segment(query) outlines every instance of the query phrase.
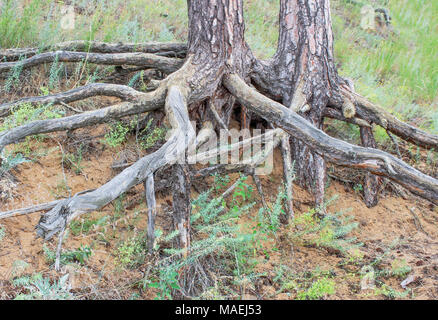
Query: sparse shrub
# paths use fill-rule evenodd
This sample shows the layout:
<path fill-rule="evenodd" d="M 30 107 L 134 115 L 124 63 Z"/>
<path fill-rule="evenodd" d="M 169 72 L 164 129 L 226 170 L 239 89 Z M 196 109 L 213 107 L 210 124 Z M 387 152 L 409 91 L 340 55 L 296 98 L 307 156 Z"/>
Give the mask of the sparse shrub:
<path fill-rule="evenodd" d="M 391 274 L 396 277 L 402 279 L 400 278 L 405 278 L 412 270 L 412 269 L 407 263 L 405 260 L 397 259 L 393 261 L 391 265 Z"/>
<path fill-rule="evenodd" d="M 126 240 L 119 245 L 115 253 L 116 257 L 116 262 L 123 267 L 129 267 L 131 268 L 142 262 L 145 256 L 146 246 L 146 240 L 144 236 L 140 235 L 139 236 L 135 236 Z"/>

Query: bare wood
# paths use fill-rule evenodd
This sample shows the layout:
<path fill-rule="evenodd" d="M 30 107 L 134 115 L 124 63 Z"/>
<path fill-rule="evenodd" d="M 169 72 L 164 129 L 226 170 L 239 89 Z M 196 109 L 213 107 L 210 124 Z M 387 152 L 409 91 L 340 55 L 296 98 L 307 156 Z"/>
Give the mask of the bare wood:
<path fill-rule="evenodd" d="M 292 220 L 294 219 L 293 200 L 293 171 L 290 146 L 289 138 L 289 134 L 281 139 L 281 149 L 283 164 L 283 178 L 285 182 L 286 203 L 286 207 L 288 214 L 288 218 Z"/>
<path fill-rule="evenodd" d="M 262 203 L 263 206 L 265 210 L 268 210 L 268 207 L 265 198 L 262 185 L 260 180 L 258 176 L 256 175 L 254 170 L 252 170 L 251 175 L 255 184 L 261 199 Z"/>
<path fill-rule="evenodd" d="M 36 212 L 49 210 L 55 207 L 61 200 L 57 200 L 50 202 L 33 206 L 25 208 L 20 209 L 16 209 L 3 212 L 0 213 L 0 219 L 3 219 L 15 216 L 31 214 Z"/>
<path fill-rule="evenodd" d="M 173 57 L 184 57 L 187 49 L 187 44 L 183 43 L 162 43 L 158 42 L 138 43 L 108 43 L 96 41 L 73 40 L 56 44 L 42 48 L 24 48 L 6 49 L 0 50 L 0 60 L 13 61 L 19 60 L 23 56 L 28 58 L 44 51 L 78 51 L 96 53 L 128 53 L 137 52 L 158 54 L 159 55 Z"/>
<path fill-rule="evenodd" d="M 91 63 L 105 65 L 125 65 L 140 66 L 146 68 L 155 68 L 167 74 L 173 73 L 181 67 L 183 63 L 182 59 L 164 57 L 148 53 L 113 53 L 107 54 L 66 51 L 57 51 L 53 52 L 48 52 L 36 55 L 30 58 L 15 62 L 6 62 L 0 63 L 0 75 L 8 72 L 15 67 L 19 67 L 25 69 L 39 65 L 49 63 L 56 61 L 63 62 L 80 62 L 84 61 Z"/>
<path fill-rule="evenodd" d="M 191 190 L 191 185 L 189 168 L 187 164 L 178 163 L 173 166 L 174 184 L 172 189 L 173 201 L 173 217 L 176 228 L 179 232 L 179 242 L 180 248 L 184 249 L 183 255 L 186 257 L 190 249 L 191 231 L 191 225 L 190 221 L 191 215 L 191 204 L 190 200 Z"/>
<path fill-rule="evenodd" d="M 250 87 L 241 79 L 236 75 L 232 74 L 224 77 L 224 85 L 236 98 L 240 102 L 244 104 L 253 111 L 269 121 L 282 128 L 292 136 L 302 141 L 325 158 L 330 161 L 339 165 L 365 170 L 377 175 L 384 176 L 400 184 L 412 192 L 438 205 L 438 180 L 424 174 L 408 165 L 402 161 L 385 152 L 375 149 L 356 146 L 329 136 L 322 131 L 314 127 L 307 121 L 294 112 L 280 104 L 262 95 Z"/>
<path fill-rule="evenodd" d="M 155 229 L 156 205 L 155 192 L 154 181 L 154 177 L 151 173 L 147 178 L 144 183 L 146 201 L 148 209 L 148 225 L 147 230 L 148 242 L 148 246 L 149 254 L 153 252 L 154 243 L 155 239 Z"/>
<path fill-rule="evenodd" d="M 128 101 L 133 101 L 144 94 L 128 86 L 123 85 L 100 83 L 93 83 L 67 91 L 45 96 L 26 97 L 9 103 L 1 104 L 0 107 L 0 116 L 8 115 L 13 107 L 26 103 L 34 105 L 45 104 L 53 104 L 53 105 L 73 102 L 96 96 L 113 96 Z"/>
<path fill-rule="evenodd" d="M 375 207 L 378 203 L 378 197 L 379 187 L 381 183 L 381 178 L 372 174 L 368 172 L 365 177 L 363 187 L 365 203 L 368 208 Z M 360 127 L 360 133 L 362 145 L 365 147 L 376 148 L 376 142 L 371 128 L 364 127 Z"/>

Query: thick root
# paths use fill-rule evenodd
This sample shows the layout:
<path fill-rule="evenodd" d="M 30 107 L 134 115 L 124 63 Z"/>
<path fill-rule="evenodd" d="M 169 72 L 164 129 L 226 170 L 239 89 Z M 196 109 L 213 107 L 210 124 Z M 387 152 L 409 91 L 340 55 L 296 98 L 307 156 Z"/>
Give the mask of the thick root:
<path fill-rule="evenodd" d="M 365 170 L 374 174 L 386 177 L 400 184 L 412 192 L 438 205 L 438 180 L 422 173 L 400 160 L 385 152 L 375 149 L 356 146 L 329 136 L 322 131 L 314 127 L 307 121 L 294 112 L 280 104 L 262 95 L 247 85 L 241 78 L 236 75 L 231 74 L 224 77 L 224 86 L 235 96 L 237 100 L 262 117 L 280 127 L 295 138 L 302 141 L 326 159 L 339 165 Z"/>
<path fill-rule="evenodd" d="M 183 90 L 175 86 L 171 86 L 168 91 L 165 107 L 171 126 L 175 129 L 172 135 L 169 139 L 160 149 L 153 153 L 142 158 L 119 174 L 104 185 L 92 192 L 67 199 L 60 202 L 53 209 L 42 216 L 37 227 L 37 235 L 46 239 L 50 239 L 53 235 L 62 230 L 65 221 L 68 223 L 77 216 L 81 214 L 99 209 L 115 199 L 136 185 L 143 181 L 162 166 L 176 162 L 185 151 L 187 147 L 195 137 L 195 133 L 193 128 L 190 123 L 187 110 L 187 96 Z"/>
<path fill-rule="evenodd" d="M 13 107 L 26 103 L 34 105 L 47 104 L 64 104 L 73 102 L 96 96 L 110 96 L 119 98 L 126 101 L 133 101 L 144 94 L 128 86 L 123 85 L 100 83 L 93 83 L 63 92 L 45 96 L 27 97 L 16 101 L 0 105 L 0 116 L 4 116 L 8 115 Z"/>
<path fill-rule="evenodd" d="M 64 62 L 84 62 L 105 65 L 125 65 L 140 66 L 146 68 L 153 68 L 161 71 L 167 74 L 170 74 L 178 70 L 183 64 L 183 60 L 175 58 L 170 58 L 148 53 L 116 53 L 106 54 L 68 51 L 57 51 L 53 52 L 48 52 L 36 55 L 30 58 L 15 62 L 8 62 L 0 63 L 0 74 L 4 74 L 17 67 L 24 69 L 27 69 L 42 64 L 51 63 L 55 61 Z"/>
<path fill-rule="evenodd" d="M 39 120 L 11 129 L 0 134 L 0 150 L 6 146 L 28 136 L 44 133 L 74 129 L 106 122 L 111 119 L 116 119 L 132 115 L 138 114 L 155 110 L 163 106 L 166 94 L 165 85 L 153 92 L 143 94 L 134 102 L 125 102 L 112 106 L 62 118 L 55 119 Z"/>
<path fill-rule="evenodd" d="M 26 57 L 28 58 L 42 52 L 49 51 L 71 51 L 97 53 L 131 53 L 136 52 L 151 53 L 163 56 L 172 57 L 184 58 L 187 50 L 187 45 L 184 43 L 156 43 L 152 42 L 148 43 L 109 43 L 94 41 L 74 40 L 60 43 L 40 49 L 38 48 L 28 48 L 8 49 L 0 50 L 0 60 L 5 61 L 14 61 L 18 60 L 22 57 Z"/>

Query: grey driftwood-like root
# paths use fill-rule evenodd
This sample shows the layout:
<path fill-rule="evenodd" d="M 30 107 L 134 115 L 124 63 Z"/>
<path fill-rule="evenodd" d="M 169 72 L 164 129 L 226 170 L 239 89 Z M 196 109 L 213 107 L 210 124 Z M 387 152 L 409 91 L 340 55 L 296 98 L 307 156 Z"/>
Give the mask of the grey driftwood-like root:
<path fill-rule="evenodd" d="M 145 196 L 148 209 L 148 223 L 147 230 L 148 248 L 149 254 L 153 252 L 155 237 L 155 220 L 157 209 L 155 196 L 154 177 L 151 173 L 146 179 L 144 183 L 145 192 Z"/>
<path fill-rule="evenodd" d="M 292 220 L 294 219 L 293 198 L 293 180 L 294 170 L 292 164 L 291 153 L 289 139 L 289 135 L 285 135 L 285 136 L 281 138 L 281 149 L 283 164 L 283 178 L 285 182 L 285 188 L 286 200 L 285 198 L 287 212 L 288 214 L 288 218 Z"/>
<path fill-rule="evenodd" d="M 6 74 L 14 68 L 27 69 L 40 65 L 56 61 L 61 62 L 84 62 L 103 65 L 117 65 L 115 66 L 127 65 L 138 66 L 146 68 L 153 68 L 161 71 L 167 74 L 170 74 L 178 70 L 183 64 L 183 60 L 176 58 L 170 58 L 149 53 L 133 52 L 135 53 L 109 53 L 107 54 L 99 53 L 77 52 L 69 51 L 56 51 L 38 54 L 29 58 L 14 62 L 6 62 L 0 63 L 0 74 Z"/>
<path fill-rule="evenodd" d="M 0 49 L 0 61 L 15 61 L 23 57 L 29 58 L 30 57 L 46 51 L 74 51 L 96 53 L 132 53 L 136 52 L 149 53 L 165 56 L 183 58 L 186 54 L 187 48 L 187 44 L 174 42 L 166 43 L 153 42 L 145 43 L 108 43 L 97 41 L 74 40 L 55 44 L 42 48 L 29 48 L 7 49 Z"/>
<path fill-rule="evenodd" d="M 415 194 L 438 205 L 438 180 L 423 173 L 413 168 L 402 161 L 387 153 L 380 150 L 352 145 L 348 143 L 329 136 L 322 131 L 316 128 L 293 111 L 274 101 L 261 94 L 249 86 L 238 76 L 234 74 L 224 76 L 224 85 L 236 98 L 240 102 L 259 115 L 280 127 L 292 136 L 302 141 L 326 159 L 338 165 L 350 167 L 367 171 L 377 175 L 386 177 L 400 184 Z"/>
<path fill-rule="evenodd" d="M 67 91 L 45 96 L 26 97 L 9 103 L 0 104 L 0 116 L 5 116 L 9 114 L 13 108 L 22 104 L 40 105 L 45 104 L 65 104 L 77 101 L 96 96 L 110 96 L 119 98 L 126 101 L 133 101 L 144 94 L 128 86 L 115 84 L 97 83 L 93 83 L 87 85 L 75 88 Z"/>
<path fill-rule="evenodd" d="M 34 121 L 11 129 L 0 133 L 0 150 L 8 145 L 16 142 L 28 136 L 44 133 L 75 129 L 106 122 L 112 119 L 116 119 L 128 116 L 151 111 L 162 107 L 166 96 L 165 83 L 164 85 L 155 91 L 148 93 L 144 93 L 133 102 L 125 102 L 112 106 L 96 110 L 61 118 L 41 120 Z"/>
<path fill-rule="evenodd" d="M 50 239 L 53 235 L 62 230 L 63 221 L 67 218 L 67 224 L 76 217 L 86 212 L 97 210 L 109 203 L 136 185 L 143 181 L 161 167 L 167 164 L 176 162 L 185 151 L 189 143 L 194 139 L 195 135 L 194 130 L 190 123 L 187 110 L 187 95 L 184 90 L 174 85 L 169 87 L 166 99 L 165 108 L 170 123 L 174 130 L 171 136 L 165 144 L 155 152 L 142 158 L 129 167 L 124 170 L 111 180 L 94 191 L 83 195 L 73 197 L 60 202 L 51 210 L 42 216 L 37 227 L 37 234 L 45 239 Z"/>

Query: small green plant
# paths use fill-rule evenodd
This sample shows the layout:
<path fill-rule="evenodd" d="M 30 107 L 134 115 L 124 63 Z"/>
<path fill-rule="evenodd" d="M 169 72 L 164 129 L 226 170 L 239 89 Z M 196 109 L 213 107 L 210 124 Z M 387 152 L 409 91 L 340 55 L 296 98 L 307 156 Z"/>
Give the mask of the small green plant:
<path fill-rule="evenodd" d="M 115 148 L 119 146 L 126 141 L 128 132 L 130 131 L 130 127 L 126 125 L 119 121 L 117 121 L 111 125 L 111 128 L 109 132 L 105 135 L 104 140 L 103 140 L 105 144 L 113 148 Z"/>
<path fill-rule="evenodd" d="M 397 259 L 393 261 L 391 265 L 391 274 L 396 277 L 400 279 L 405 278 L 412 270 L 412 268 L 407 264 L 406 260 Z"/>
<path fill-rule="evenodd" d="M 143 261 L 145 256 L 146 241 L 145 236 L 141 235 L 139 236 L 135 236 L 128 239 L 122 242 L 118 247 L 115 253 L 116 257 L 116 262 L 123 267 L 127 267 L 131 268 L 135 266 Z"/>
<path fill-rule="evenodd" d="M 81 245 L 81 247 L 77 249 L 69 251 L 65 251 L 61 253 L 61 257 L 60 260 L 61 264 L 76 263 L 80 263 L 78 264 L 84 265 L 89 258 L 92 254 L 92 251 L 90 247 L 86 245 L 84 246 Z M 56 257 L 56 253 L 48 248 L 45 244 L 43 247 L 44 254 L 45 252 L 47 262 L 51 264 L 55 262 Z"/>
<path fill-rule="evenodd" d="M 167 129 L 163 127 L 156 127 L 152 129 L 151 127 L 153 119 L 150 119 L 143 130 L 140 133 L 139 143 L 142 149 L 146 150 L 152 147 L 158 142 L 163 140 L 167 131 Z"/>
<path fill-rule="evenodd" d="M 323 277 L 316 280 L 308 289 L 304 291 L 298 292 L 297 297 L 298 300 L 306 300 L 304 299 L 314 300 L 324 298 L 335 293 L 335 284 L 334 280 L 330 279 L 327 277 Z"/>
<path fill-rule="evenodd" d="M 352 222 L 353 218 L 352 216 L 346 216 L 341 212 L 333 214 L 327 214 L 322 218 L 316 217 L 314 208 L 308 212 L 301 215 L 295 219 L 294 223 L 295 227 L 298 231 L 291 236 L 292 241 L 296 241 L 308 245 L 324 248 L 328 248 L 333 249 L 347 256 L 349 252 L 362 245 L 361 243 L 356 243 L 356 237 L 347 238 L 348 234 L 358 227 L 358 222 Z"/>
<path fill-rule="evenodd" d="M 3 149 L 0 155 L 1 160 L 0 173 L 0 177 L 1 177 L 7 172 L 14 168 L 20 164 L 27 162 L 29 162 L 29 160 L 25 159 L 21 153 L 15 154 L 16 155 L 9 154 L 5 154 L 4 150 Z"/>
<path fill-rule="evenodd" d="M 81 165 L 83 158 L 83 144 L 81 144 L 77 150 L 73 153 L 67 153 L 64 155 L 62 160 L 65 165 L 70 168 L 78 175 L 82 173 L 83 169 L 82 164 Z"/>
<path fill-rule="evenodd" d="M 19 105 L 12 107 L 11 111 L 11 115 L 5 118 L 3 123 L 0 127 L 0 132 L 14 128 L 36 120 L 49 119 L 59 118 L 63 116 L 64 112 L 55 108 L 54 106 L 49 104 L 45 105 L 40 105 L 34 106 L 29 103 L 24 103 Z"/>
<path fill-rule="evenodd" d="M 214 179 L 214 185 L 213 187 L 215 191 L 218 191 L 222 189 L 227 186 L 230 181 L 230 179 L 229 175 L 224 175 L 224 176 L 217 174 L 215 174 L 213 175 Z"/>
<path fill-rule="evenodd" d="M 79 220 L 72 220 L 69 226 L 71 231 L 74 236 L 77 236 L 81 234 L 87 234 L 95 228 L 106 224 L 109 218 L 109 216 L 103 216 L 105 217 L 93 219 L 83 218 Z"/>
<path fill-rule="evenodd" d="M 14 287 L 20 287 L 26 290 L 28 292 L 17 295 L 14 300 L 64 300 L 73 299 L 73 296 L 70 292 L 70 287 L 67 281 L 70 274 L 66 274 L 57 281 L 52 281 L 48 278 L 43 277 L 40 273 L 38 273 L 31 276 L 26 276 L 18 278 L 13 280 L 12 283 Z"/>
<path fill-rule="evenodd" d="M 374 292 L 375 295 L 382 295 L 388 298 L 388 299 L 405 298 L 410 292 L 409 288 L 408 290 L 407 288 L 404 292 L 400 292 L 394 289 L 390 286 L 383 283 L 381 283 L 381 286 L 375 289 Z"/>

